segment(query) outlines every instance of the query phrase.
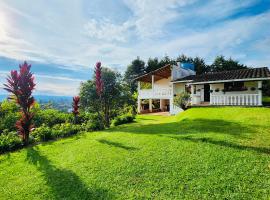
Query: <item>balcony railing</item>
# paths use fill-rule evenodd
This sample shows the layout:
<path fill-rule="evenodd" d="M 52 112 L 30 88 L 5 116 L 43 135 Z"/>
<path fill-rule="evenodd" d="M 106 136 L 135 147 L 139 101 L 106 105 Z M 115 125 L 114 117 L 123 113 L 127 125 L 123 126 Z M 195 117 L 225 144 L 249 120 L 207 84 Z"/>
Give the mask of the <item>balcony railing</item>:
<path fill-rule="evenodd" d="M 168 98 L 166 99 L 172 98 L 172 90 L 168 88 L 169 89 L 162 88 L 158 88 L 156 89 L 143 89 L 138 91 L 139 95 L 139 98 L 142 99 L 147 99 L 151 98 L 153 99 L 164 98 Z"/>
<path fill-rule="evenodd" d="M 215 105 L 236 105 L 253 106 L 257 106 L 261 105 L 261 100 L 259 95 L 257 94 L 241 94 L 229 95 L 226 94 L 222 95 L 211 95 L 210 98 L 210 104 Z"/>

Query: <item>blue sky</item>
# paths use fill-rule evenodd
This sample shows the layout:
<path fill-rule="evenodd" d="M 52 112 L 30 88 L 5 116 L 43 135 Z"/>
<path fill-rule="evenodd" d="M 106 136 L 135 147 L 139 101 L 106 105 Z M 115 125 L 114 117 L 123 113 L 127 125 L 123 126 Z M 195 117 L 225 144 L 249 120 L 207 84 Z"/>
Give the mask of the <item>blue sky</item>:
<path fill-rule="evenodd" d="M 18 64 L 24 60 L 30 61 L 38 83 L 36 94 L 59 95 L 77 95 L 80 82 L 91 78 L 95 62 L 100 61 L 105 65 L 123 72 L 130 61 L 138 56 L 145 60 L 151 57 L 161 57 L 167 54 L 173 58 L 182 53 L 191 56 L 201 56 L 210 64 L 217 55 L 230 56 L 249 66 L 259 67 L 264 66 L 270 66 L 270 0 L 245 0 L 241 1 L 233 0 L 139 0 L 49 0 L 45 1 L 27 0 L 0 0 L 0 85 L 2 85 L 9 70 L 16 69 Z M 0 94 L 4 92 L 1 88 Z"/>

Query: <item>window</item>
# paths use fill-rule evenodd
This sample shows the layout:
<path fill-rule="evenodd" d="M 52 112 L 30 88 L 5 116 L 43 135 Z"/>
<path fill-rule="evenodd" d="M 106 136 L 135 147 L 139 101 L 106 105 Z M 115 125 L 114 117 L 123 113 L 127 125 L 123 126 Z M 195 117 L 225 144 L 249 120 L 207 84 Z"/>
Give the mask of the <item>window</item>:
<path fill-rule="evenodd" d="M 244 82 L 227 82 L 225 83 L 224 84 L 224 90 L 227 91 L 244 91 L 248 89 L 244 86 Z"/>

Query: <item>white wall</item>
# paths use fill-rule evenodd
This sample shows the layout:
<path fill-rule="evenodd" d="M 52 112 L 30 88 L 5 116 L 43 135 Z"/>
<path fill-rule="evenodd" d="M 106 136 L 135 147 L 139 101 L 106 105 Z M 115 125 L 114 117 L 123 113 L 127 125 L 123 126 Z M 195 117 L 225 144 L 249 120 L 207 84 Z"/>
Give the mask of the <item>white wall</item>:
<path fill-rule="evenodd" d="M 154 82 L 154 88 L 158 89 L 159 88 L 170 88 L 171 86 L 171 77 L 167 78 L 166 80 L 166 78 L 162 79 L 159 80 Z"/>
<path fill-rule="evenodd" d="M 174 83 L 174 89 L 173 94 L 179 94 L 185 92 L 185 83 Z"/>

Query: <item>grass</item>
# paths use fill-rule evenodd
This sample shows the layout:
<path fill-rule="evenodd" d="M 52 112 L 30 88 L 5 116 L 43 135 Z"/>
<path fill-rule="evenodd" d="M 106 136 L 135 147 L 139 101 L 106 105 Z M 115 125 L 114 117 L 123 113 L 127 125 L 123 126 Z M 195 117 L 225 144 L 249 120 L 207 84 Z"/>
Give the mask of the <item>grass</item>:
<path fill-rule="evenodd" d="M 137 118 L 135 123 L 112 128 L 102 132 L 88 133 L 57 141 L 43 144 L 0 156 L 0 199 L 270 199 L 270 109 L 264 108 L 245 108 L 225 107 L 223 108 L 193 108 L 175 117 L 142 115 Z"/>

